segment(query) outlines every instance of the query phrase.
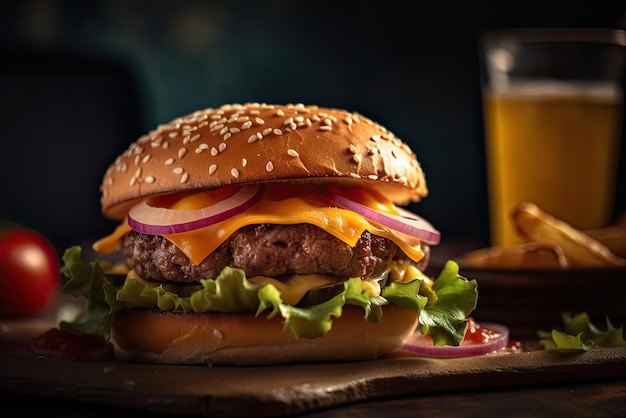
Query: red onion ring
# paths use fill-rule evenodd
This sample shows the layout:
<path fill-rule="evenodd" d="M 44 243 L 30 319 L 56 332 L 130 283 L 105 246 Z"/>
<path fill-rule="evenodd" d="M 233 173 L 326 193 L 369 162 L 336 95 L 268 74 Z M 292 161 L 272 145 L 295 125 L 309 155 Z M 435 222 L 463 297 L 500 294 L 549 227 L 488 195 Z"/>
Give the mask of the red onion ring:
<path fill-rule="evenodd" d="M 431 245 L 437 245 L 440 240 L 440 233 L 427 221 L 423 218 L 403 208 L 396 208 L 401 215 L 395 215 L 378 211 L 339 194 L 329 191 L 326 196 L 347 209 L 354 211 L 371 220 L 403 233 L 416 237 Z"/>
<path fill-rule="evenodd" d="M 471 339 L 466 339 L 458 346 L 434 346 L 431 338 L 422 334 L 418 330 L 407 339 L 404 344 L 403 349 L 428 357 L 446 358 L 475 356 L 494 353 L 507 348 L 509 341 L 509 329 L 504 325 L 493 323 L 481 323 L 479 329 L 486 330 L 487 342 L 476 342 Z"/>
<path fill-rule="evenodd" d="M 144 234 L 155 235 L 175 234 L 201 228 L 222 221 L 242 212 L 258 202 L 265 188 L 259 184 L 253 184 L 244 186 L 232 196 L 215 204 L 196 210 L 177 210 L 160 207 L 151 206 L 148 198 L 130 208 L 128 216 L 128 223 L 134 230 Z"/>

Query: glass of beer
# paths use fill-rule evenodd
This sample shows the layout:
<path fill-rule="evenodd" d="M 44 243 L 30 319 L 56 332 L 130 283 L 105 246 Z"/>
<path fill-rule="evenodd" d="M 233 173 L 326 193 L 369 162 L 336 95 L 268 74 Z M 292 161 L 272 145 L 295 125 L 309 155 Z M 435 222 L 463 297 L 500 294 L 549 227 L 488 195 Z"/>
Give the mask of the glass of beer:
<path fill-rule="evenodd" d="M 510 220 L 510 212 L 520 201 L 531 201 L 547 212 L 581 230 L 607 226 L 612 220 L 622 133 L 624 57 L 626 46 L 626 31 L 612 29 L 584 28 L 536 28 L 492 31 L 484 34 L 480 40 L 480 54 L 487 167 L 491 245 L 513 245 L 521 241 Z"/>

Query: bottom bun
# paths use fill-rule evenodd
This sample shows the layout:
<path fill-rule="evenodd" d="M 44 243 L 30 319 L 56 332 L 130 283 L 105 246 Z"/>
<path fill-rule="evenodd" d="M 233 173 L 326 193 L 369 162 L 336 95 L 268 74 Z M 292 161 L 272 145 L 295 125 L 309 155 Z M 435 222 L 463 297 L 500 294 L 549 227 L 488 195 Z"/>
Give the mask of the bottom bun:
<path fill-rule="evenodd" d="M 277 316 L 269 320 L 265 316 L 255 317 L 251 314 L 212 313 L 204 314 L 184 314 L 151 310 L 137 310 L 118 312 L 114 318 L 111 329 L 111 340 L 115 346 L 117 361 L 168 364 L 202 364 L 220 366 L 238 366 L 271 365 L 299 362 L 324 362 L 369 360 L 377 358 L 394 349 L 401 347 L 408 336 L 415 331 L 418 321 L 417 315 L 411 310 L 395 305 L 385 305 L 383 309 L 383 318 L 378 322 L 369 322 L 364 319 L 364 312 L 362 308 L 347 306 L 343 308 L 342 316 L 333 320 L 332 329 L 324 337 L 313 339 L 295 339 L 290 330 L 283 330 L 282 318 Z"/>

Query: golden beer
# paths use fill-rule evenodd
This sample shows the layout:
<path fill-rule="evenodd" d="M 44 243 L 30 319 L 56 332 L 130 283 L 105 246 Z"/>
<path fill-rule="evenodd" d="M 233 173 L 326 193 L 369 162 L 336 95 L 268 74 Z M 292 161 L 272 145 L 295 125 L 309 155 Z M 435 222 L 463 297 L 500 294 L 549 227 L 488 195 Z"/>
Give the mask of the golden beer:
<path fill-rule="evenodd" d="M 581 86 L 561 84 L 551 85 L 536 84 L 512 88 L 503 93 L 485 92 L 484 101 L 488 179 L 492 245 L 509 245 L 521 242 L 510 221 L 509 214 L 512 208 L 521 201 L 531 201 L 546 211 L 580 229 L 596 228 L 607 225 L 611 220 L 614 201 L 616 172 L 618 163 L 621 133 L 622 102 L 621 93 L 616 86 Z"/>

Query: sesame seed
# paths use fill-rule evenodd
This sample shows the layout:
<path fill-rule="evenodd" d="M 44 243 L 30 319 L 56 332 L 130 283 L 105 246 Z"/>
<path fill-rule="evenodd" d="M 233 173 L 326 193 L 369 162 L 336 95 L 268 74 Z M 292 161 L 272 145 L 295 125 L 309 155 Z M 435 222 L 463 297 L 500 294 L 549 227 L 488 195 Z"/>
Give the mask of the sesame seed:
<path fill-rule="evenodd" d="M 258 139 L 262 139 L 263 138 L 263 134 L 261 132 L 257 132 L 256 135 Z"/>
<path fill-rule="evenodd" d="M 219 152 L 223 152 L 226 148 L 228 146 L 224 143 L 220 143 L 218 147 Z"/>
<path fill-rule="evenodd" d="M 228 127 L 225 127 L 221 129 L 219 133 L 221 134 L 219 135 L 223 135 L 227 133 L 229 129 Z"/>
<path fill-rule="evenodd" d="M 350 176 L 354 178 L 361 178 L 361 176 L 359 174 L 355 173 L 350 173 Z"/>
<path fill-rule="evenodd" d="M 268 161 L 265 167 L 266 171 L 270 172 L 273 171 L 274 167 L 273 168 L 273 163 L 270 161 Z"/>
<path fill-rule="evenodd" d="M 211 152 L 212 157 L 213 156 L 217 156 L 219 152 L 215 147 L 212 147 L 210 152 Z"/>
<path fill-rule="evenodd" d="M 266 122 L 261 118 L 259 117 L 256 117 L 255 120 L 256 123 L 262 125 Z"/>
<path fill-rule="evenodd" d="M 276 113 L 277 116 L 282 116 L 280 117 L 284 116 L 284 111 L 282 109 L 278 109 Z"/>
<path fill-rule="evenodd" d="M 145 178 L 145 182 L 150 183 L 150 184 L 155 182 L 155 178 L 152 176 L 148 176 Z"/>
<path fill-rule="evenodd" d="M 179 132 L 175 131 L 170 132 L 168 135 L 170 138 L 174 138 L 174 137 L 178 136 Z"/>
<path fill-rule="evenodd" d="M 239 178 L 239 170 L 236 168 L 232 168 L 231 171 L 231 175 L 235 178 Z"/>
<path fill-rule="evenodd" d="M 266 128 L 266 129 L 262 131 L 262 136 L 266 136 L 270 134 L 272 132 L 272 128 Z"/>
<path fill-rule="evenodd" d="M 319 130 L 322 131 L 331 131 L 332 129 L 332 127 L 331 126 L 323 125 L 321 126 L 320 126 Z"/>
<path fill-rule="evenodd" d="M 289 156 L 294 157 L 299 157 L 299 153 L 296 150 L 292 149 L 288 149 L 287 152 Z"/>
<path fill-rule="evenodd" d="M 332 125 L 332 121 L 328 118 L 326 118 L 325 120 L 324 118 L 323 124 L 327 126 L 331 126 Z"/>
<path fill-rule="evenodd" d="M 283 134 L 282 130 L 281 130 L 277 128 L 273 130 L 273 132 L 275 135 L 279 135 L 279 136 Z"/>
<path fill-rule="evenodd" d="M 186 155 L 187 149 L 185 148 L 180 148 L 178 152 L 178 157 L 179 159 L 184 157 L 185 153 Z"/>
<path fill-rule="evenodd" d="M 376 142 L 382 137 L 379 135 L 373 135 L 370 139 L 371 141 Z"/>
<path fill-rule="evenodd" d="M 248 160 L 244 158 L 242 160 L 242 167 L 246 167 L 246 166 L 248 162 Z"/>
<path fill-rule="evenodd" d="M 372 180 L 378 180 L 378 176 L 376 175 L 368 175 L 368 178 Z"/>
<path fill-rule="evenodd" d="M 286 119 L 283 124 L 286 125 L 291 125 L 293 122 L 293 117 L 290 117 Z"/>
<path fill-rule="evenodd" d="M 180 180 L 180 183 L 185 183 L 187 182 L 189 178 L 189 174 L 188 173 L 184 173 Z"/>
<path fill-rule="evenodd" d="M 253 143 L 254 142 L 258 139 L 256 134 L 254 135 L 252 135 L 249 137 L 247 142 L 249 143 Z"/>
<path fill-rule="evenodd" d="M 238 133 L 242 130 L 236 127 L 232 127 L 228 129 L 231 134 Z"/>
<path fill-rule="evenodd" d="M 190 135 L 186 135 L 183 139 L 182 143 L 185 145 L 187 145 L 190 141 Z"/>
<path fill-rule="evenodd" d="M 208 168 L 209 174 L 214 174 L 217 170 L 217 165 L 213 164 L 210 167 L 209 165 L 209 170 Z"/>
<path fill-rule="evenodd" d="M 353 144 L 352 143 L 349 147 L 350 152 L 354 154 L 357 154 L 358 150 L 356 146 Z"/>
<path fill-rule="evenodd" d="M 200 134 L 197 134 L 195 135 L 190 138 L 190 142 L 193 142 L 199 139 L 200 138 Z"/>
<path fill-rule="evenodd" d="M 167 159 L 164 163 L 164 164 L 169 166 L 170 165 L 171 165 L 176 161 L 172 158 Z"/>
<path fill-rule="evenodd" d="M 208 125 L 209 123 L 209 122 L 205 120 L 206 121 L 203 121 L 198 124 L 198 128 L 201 128 Z"/>
<path fill-rule="evenodd" d="M 174 172 L 172 173 L 178 174 L 182 174 L 183 172 L 184 171 L 182 167 L 177 167 L 172 170 Z"/>
<path fill-rule="evenodd" d="M 225 134 L 223 138 L 224 142 L 225 141 L 231 138 L 232 134 L 229 132 Z"/>
<path fill-rule="evenodd" d="M 244 122 L 241 126 L 241 130 L 245 130 L 248 129 L 252 126 L 252 122 L 251 121 L 248 121 Z"/>
<path fill-rule="evenodd" d="M 353 156 L 353 160 L 357 163 L 361 163 L 362 159 L 361 155 L 359 154 L 354 154 Z"/>

